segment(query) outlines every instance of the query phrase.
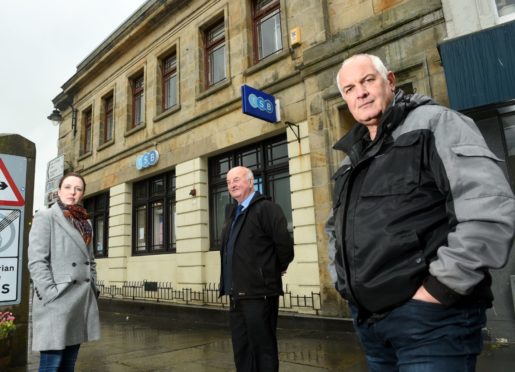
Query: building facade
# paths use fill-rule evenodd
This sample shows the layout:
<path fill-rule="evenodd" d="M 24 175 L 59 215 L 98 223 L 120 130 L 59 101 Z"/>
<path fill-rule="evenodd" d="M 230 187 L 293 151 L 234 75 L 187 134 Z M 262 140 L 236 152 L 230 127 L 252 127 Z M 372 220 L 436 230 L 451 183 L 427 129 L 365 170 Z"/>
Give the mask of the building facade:
<path fill-rule="evenodd" d="M 502 166 L 513 189 L 515 189 L 515 50 L 514 46 L 515 34 L 515 0 L 477 0 L 473 1 L 457 0 L 444 0 L 442 3 L 448 31 L 447 36 L 439 45 L 449 98 L 449 106 L 473 118 L 482 132 L 489 146 L 496 156 L 504 161 Z M 513 340 L 515 335 L 515 259 L 513 254 L 504 269 L 492 272 L 494 284 L 493 288 L 495 299 L 494 307 L 488 313 L 488 326 L 495 338 Z"/>
<path fill-rule="evenodd" d="M 82 62 L 53 102 L 64 118 L 59 130 L 59 153 L 64 154 L 67 167 L 84 175 L 87 182 L 86 205 L 93 215 L 99 280 L 114 291 L 135 282 L 145 282 L 144 290 L 151 292 L 161 283 L 171 283 L 170 289 L 199 292 L 217 285 L 220 273 L 219 236 L 226 205 L 230 202 L 225 183 L 225 173 L 234 165 L 246 165 L 255 172 L 257 188 L 283 206 L 295 244 L 295 259 L 284 278 L 285 288 L 296 300 L 282 307 L 293 312 L 335 316 L 345 313 L 346 307 L 334 289 L 327 270 L 327 242 L 324 227 L 331 205 L 331 177 L 342 158 L 332 150 L 332 145 L 352 127 L 353 121 L 336 87 L 335 77 L 343 59 L 353 54 L 366 52 L 380 56 L 397 75 L 398 85 L 407 91 L 430 95 L 444 105 L 448 104 L 447 88 L 438 46 L 447 36 L 448 23 L 440 0 L 370 0 L 362 1 L 322 0 L 149 0 Z M 242 114 L 241 87 L 245 84 L 273 95 L 280 101 L 280 121 L 274 124 Z M 190 302 L 204 304 L 205 297 Z"/>

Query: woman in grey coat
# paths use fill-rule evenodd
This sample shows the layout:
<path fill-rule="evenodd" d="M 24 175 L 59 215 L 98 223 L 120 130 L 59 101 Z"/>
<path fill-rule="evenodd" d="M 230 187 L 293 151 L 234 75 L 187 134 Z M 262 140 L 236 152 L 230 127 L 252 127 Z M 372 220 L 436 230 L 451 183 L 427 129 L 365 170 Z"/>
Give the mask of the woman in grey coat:
<path fill-rule="evenodd" d="M 32 349 L 40 352 L 40 371 L 73 371 L 81 342 L 100 339 L 100 328 L 97 301 L 96 266 L 92 249 L 92 228 L 86 210 L 78 204 L 83 197 L 86 185 L 82 176 L 75 173 L 69 173 L 62 178 L 59 184 L 58 201 L 49 209 L 39 211 L 34 217 L 29 238 L 28 266 L 33 283 L 32 315 L 33 329 Z"/>

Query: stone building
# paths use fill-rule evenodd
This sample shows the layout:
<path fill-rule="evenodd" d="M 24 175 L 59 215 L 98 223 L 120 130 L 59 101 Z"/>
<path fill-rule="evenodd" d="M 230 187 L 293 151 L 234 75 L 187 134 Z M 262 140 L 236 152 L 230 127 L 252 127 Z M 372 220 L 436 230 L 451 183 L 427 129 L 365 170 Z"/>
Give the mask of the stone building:
<path fill-rule="evenodd" d="M 331 177 L 341 159 L 331 146 L 354 124 L 335 84 L 336 73 L 345 57 L 362 51 L 381 56 L 398 76 L 398 84 L 406 91 L 431 95 L 441 104 L 448 104 L 447 87 L 437 45 L 446 38 L 446 22 L 441 0 L 368 0 L 362 1 L 322 0 L 149 0 L 76 67 L 76 72 L 62 87 L 62 92 L 52 101 L 63 119 L 59 131 L 59 153 L 64 154 L 67 167 L 83 174 L 87 182 L 87 206 L 94 218 L 95 242 L 99 279 L 115 293 L 117 288 L 130 287 L 128 283 L 145 281 L 144 291 L 151 292 L 165 282 L 175 290 L 189 289 L 197 293 L 217 285 L 219 278 L 219 234 L 226 205 L 230 202 L 225 186 L 225 173 L 234 164 L 242 164 L 254 169 L 258 188 L 275 199 L 284 208 L 295 243 L 295 259 L 283 279 L 291 300 L 282 307 L 288 311 L 333 316 L 345 312 L 345 306 L 335 292 L 327 271 L 327 256 L 324 226 L 331 204 Z M 241 85 L 247 85 L 274 95 L 280 103 L 280 121 L 273 124 L 242 113 Z M 187 302 L 206 303 L 205 297 L 195 297 Z"/>

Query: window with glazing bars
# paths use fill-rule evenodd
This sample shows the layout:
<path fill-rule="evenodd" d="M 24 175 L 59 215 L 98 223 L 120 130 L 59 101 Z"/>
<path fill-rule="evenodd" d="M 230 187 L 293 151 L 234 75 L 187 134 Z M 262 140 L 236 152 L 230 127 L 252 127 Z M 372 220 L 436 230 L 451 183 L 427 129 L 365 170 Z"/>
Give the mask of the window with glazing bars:
<path fill-rule="evenodd" d="M 205 60 L 206 88 L 211 86 L 225 79 L 226 77 L 225 54 L 225 38 L 224 21 L 223 19 L 218 22 L 206 30 L 204 34 L 205 56 Z"/>
<path fill-rule="evenodd" d="M 162 60 L 162 110 L 165 111 L 171 108 L 177 104 L 177 60 L 176 55 L 177 54 L 173 53 Z"/>
<path fill-rule="evenodd" d="M 90 215 L 93 231 L 93 247 L 94 253 L 96 258 L 104 257 L 108 257 L 108 242 L 109 220 L 109 203 L 110 195 L 108 191 L 88 198 L 84 200 L 84 206 Z"/>
<path fill-rule="evenodd" d="M 144 102 L 144 78 L 143 74 L 136 76 L 132 81 L 132 127 L 136 127 L 144 122 L 145 109 Z"/>
<path fill-rule="evenodd" d="M 280 205 L 287 219 L 289 231 L 293 232 L 290 187 L 290 181 L 286 135 L 281 135 L 262 142 L 219 155 L 209 160 L 209 182 L 210 222 L 211 250 L 219 250 L 221 246 L 221 232 L 227 208 L 234 202 L 227 191 L 226 174 L 234 166 L 242 165 L 252 170 L 254 174 L 254 185 L 256 190 L 271 197 L 276 203 Z"/>
<path fill-rule="evenodd" d="M 111 141 L 113 137 L 114 116 L 113 107 L 113 95 L 109 95 L 103 99 L 103 109 L 104 113 L 103 118 L 103 133 L 102 142 L 105 143 Z"/>
<path fill-rule="evenodd" d="M 84 134 L 82 146 L 82 152 L 83 154 L 90 153 L 92 150 L 91 142 L 92 130 L 92 111 L 93 110 L 89 109 L 84 112 L 83 116 L 84 130 Z"/>
<path fill-rule="evenodd" d="M 133 254 L 136 255 L 160 253 L 172 253 L 176 252 L 175 225 L 176 212 L 175 205 L 176 195 L 175 176 L 175 172 L 169 172 L 135 183 L 133 187 Z"/>
<path fill-rule="evenodd" d="M 281 21 L 280 4 L 280 0 L 252 0 L 253 6 L 254 52 L 255 63 L 283 49 L 282 42 Z"/>

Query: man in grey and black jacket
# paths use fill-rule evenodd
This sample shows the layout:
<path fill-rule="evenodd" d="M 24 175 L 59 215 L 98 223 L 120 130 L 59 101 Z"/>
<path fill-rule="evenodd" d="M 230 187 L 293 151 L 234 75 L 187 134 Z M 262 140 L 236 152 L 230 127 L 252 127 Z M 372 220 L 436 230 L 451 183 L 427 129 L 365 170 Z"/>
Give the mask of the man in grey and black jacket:
<path fill-rule="evenodd" d="M 499 159 L 489 150 L 481 134 L 471 119 L 435 103 L 428 97 L 395 92 L 395 77 L 377 56 L 356 55 L 345 60 L 336 78 L 341 94 L 358 124 L 333 147 L 348 154 L 334 177 L 335 186 L 332 212 L 326 227 L 329 237 L 329 251 L 330 271 L 337 290 L 349 303 L 357 333 L 363 345 L 370 371 L 384 371 L 439 370 L 473 371 L 482 346 L 481 329 L 485 323 L 485 309 L 491 306 L 492 300 L 490 269 L 500 268 L 506 263 L 514 237 L 515 201 L 512 192 L 498 163 Z"/>

